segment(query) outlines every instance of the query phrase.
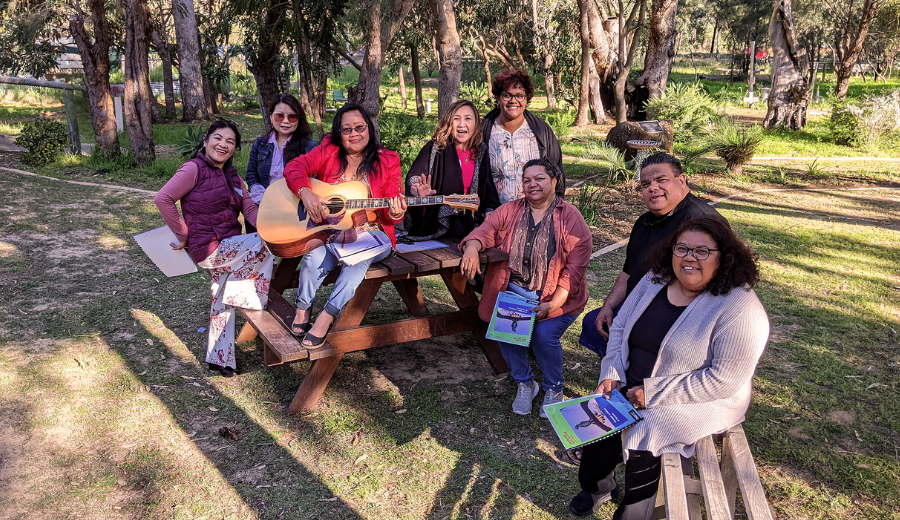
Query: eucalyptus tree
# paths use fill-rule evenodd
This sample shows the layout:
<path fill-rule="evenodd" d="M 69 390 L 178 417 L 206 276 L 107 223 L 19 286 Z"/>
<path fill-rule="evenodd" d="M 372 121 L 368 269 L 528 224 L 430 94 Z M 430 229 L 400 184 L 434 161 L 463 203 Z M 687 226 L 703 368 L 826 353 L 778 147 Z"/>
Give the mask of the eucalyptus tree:
<path fill-rule="evenodd" d="M 876 14 L 884 0 L 828 0 L 828 4 L 834 16 L 834 50 L 836 59 L 840 61 L 840 66 L 836 68 L 836 94 L 838 98 L 845 98 L 849 87 L 849 79 L 861 53 L 869 28 L 873 22 Z"/>
<path fill-rule="evenodd" d="M 434 28 L 439 58 L 438 107 L 438 118 L 442 117 L 451 104 L 458 99 L 462 72 L 462 51 L 457 26 L 453 0 L 428 0 L 434 15 Z"/>
<path fill-rule="evenodd" d="M 675 56 L 675 48 L 677 31 L 676 26 L 677 11 L 679 0 L 653 0 L 650 12 L 649 27 L 649 35 L 642 74 L 633 82 L 632 87 L 646 89 L 646 99 L 660 98 L 665 90 L 672 63 Z"/>
<path fill-rule="evenodd" d="M 394 42 L 389 52 L 390 59 L 399 72 L 403 63 L 408 61 L 410 66 L 410 72 L 413 77 L 416 108 L 417 115 L 420 119 L 425 117 L 425 107 L 423 97 L 421 68 L 422 54 L 430 52 L 433 40 L 430 33 L 420 29 L 433 25 L 433 14 L 424 4 L 418 3 L 411 9 L 394 38 Z M 463 25 L 460 30 L 465 30 Z"/>
<path fill-rule="evenodd" d="M 150 11 L 146 0 L 125 0 L 125 65 L 124 69 L 125 83 L 124 110 L 125 122 L 128 129 L 130 147 L 133 155 L 138 164 L 151 163 L 155 158 L 155 153 L 152 129 L 154 99 L 150 88 L 149 75 L 149 44 L 151 28 L 150 19 Z"/>
<path fill-rule="evenodd" d="M 165 105 L 167 117 L 176 117 L 173 67 L 176 61 L 176 51 L 171 34 L 174 29 L 173 25 L 171 3 L 164 0 L 152 0 L 151 5 L 150 47 L 157 52 L 162 64 Z"/>
<path fill-rule="evenodd" d="M 769 40 L 773 51 L 772 84 L 768 100 L 768 108 L 763 127 L 770 128 L 783 126 L 798 131 L 805 126 L 807 117 L 807 106 L 811 97 L 806 77 L 808 62 L 805 48 L 799 44 L 795 33 L 791 0 L 776 0 L 769 27 Z"/>
<path fill-rule="evenodd" d="M 202 84 L 199 33 L 193 0 L 172 0 L 172 9 L 176 35 L 176 45 L 179 67 L 179 79 L 183 108 L 182 121 L 187 122 L 195 122 L 209 119 Z"/>

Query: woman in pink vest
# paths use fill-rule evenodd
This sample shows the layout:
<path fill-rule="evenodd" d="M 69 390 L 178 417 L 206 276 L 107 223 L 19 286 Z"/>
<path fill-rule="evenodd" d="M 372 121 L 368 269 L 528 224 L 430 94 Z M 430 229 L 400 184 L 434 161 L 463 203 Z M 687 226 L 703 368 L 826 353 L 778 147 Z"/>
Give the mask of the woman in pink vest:
<path fill-rule="evenodd" d="M 186 249 L 192 260 L 210 273 L 212 281 L 212 298 L 206 360 L 211 370 L 216 370 L 226 377 L 232 377 L 236 372 L 234 322 L 234 307 L 261 310 L 266 306 L 274 259 L 256 233 L 244 235 L 238 217 L 241 213 L 251 225 L 256 225 L 257 207 L 232 162 L 234 151 L 240 149 L 240 132 L 236 123 L 225 119 L 212 123 L 189 161 L 185 163 L 156 195 L 155 201 L 166 223 L 180 242 L 171 246 L 176 250 Z M 180 200 L 183 219 L 174 204 Z"/>
<path fill-rule="evenodd" d="M 333 121 L 331 134 L 325 136 L 321 144 L 308 153 L 293 160 L 285 167 L 284 176 L 291 191 L 299 196 L 306 212 L 313 222 L 321 222 L 326 214 L 325 200 L 311 190 L 309 178 L 313 177 L 325 182 L 335 184 L 350 181 L 359 181 L 367 186 L 371 198 L 392 198 L 390 207 L 378 211 L 378 221 L 364 226 L 370 233 L 383 235 L 385 242 L 389 239 L 392 247 L 396 246 L 395 225 L 404 219 L 407 205 L 400 193 L 401 176 L 399 155 L 380 146 L 370 117 L 360 105 L 348 103 L 338 110 Z M 305 334 L 302 344 L 307 350 L 323 347 L 329 329 L 356 291 L 370 265 L 381 260 L 391 253 L 390 248 L 377 256 L 343 267 L 322 313 L 310 324 L 312 305 L 317 291 L 326 277 L 338 264 L 338 259 L 325 245 L 306 254 L 300 270 L 296 312 L 291 331 L 296 335 Z"/>

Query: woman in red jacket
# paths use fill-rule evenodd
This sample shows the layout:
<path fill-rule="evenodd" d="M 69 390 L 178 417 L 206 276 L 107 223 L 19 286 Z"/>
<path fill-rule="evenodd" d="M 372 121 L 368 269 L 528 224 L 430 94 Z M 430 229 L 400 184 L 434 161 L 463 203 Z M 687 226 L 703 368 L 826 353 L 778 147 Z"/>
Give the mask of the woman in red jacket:
<path fill-rule="evenodd" d="M 325 200 L 310 189 L 309 177 L 333 184 L 350 181 L 360 181 L 368 187 L 370 197 L 392 199 L 390 207 L 378 211 L 377 222 L 365 225 L 365 230 L 375 233 L 382 233 L 391 240 L 392 247 L 396 245 L 394 226 L 404 218 L 407 205 L 400 193 L 401 176 L 399 156 L 395 152 L 382 148 L 374 132 L 374 127 L 363 107 L 349 102 L 336 113 L 330 134 L 325 136 L 322 143 L 307 154 L 293 160 L 285 167 L 284 176 L 291 191 L 299 196 L 306 212 L 314 222 L 321 222 L 326 215 Z M 391 254 L 389 250 L 376 257 L 350 265 L 344 265 L 323 311 L 310 326 L 311 310 L 316 292 L 327 275 L 338 263 L 338 259 L 324 245 L 306 254 L 300 270 L 297 304 L 292 330 L 295 335 L 306 334 L 302 344 L 307 350 L 321 347 L 334 320 L 354 295 L 369 266 Z"/>

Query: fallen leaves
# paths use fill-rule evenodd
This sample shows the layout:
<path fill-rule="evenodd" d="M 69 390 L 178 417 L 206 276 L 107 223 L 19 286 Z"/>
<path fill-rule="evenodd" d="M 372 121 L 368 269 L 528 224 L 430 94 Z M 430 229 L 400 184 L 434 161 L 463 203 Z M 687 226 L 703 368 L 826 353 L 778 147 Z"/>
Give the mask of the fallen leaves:
<path fill-rule="evenodd" d="M 369 457 L 365 454 L 361 455 L 355 460 L 355 461 L 353 465 L 355 466 L 359 464 L 363 461 L 367 459 Z"/>
<path fill-rule="evenodd" d="M 237 430 L 231 429 L 227 427 L 221 427 L 218 432 L 220 436 L 224 438 L 228 438 L 234 441 L 239 440 L 239 435 Z"/>

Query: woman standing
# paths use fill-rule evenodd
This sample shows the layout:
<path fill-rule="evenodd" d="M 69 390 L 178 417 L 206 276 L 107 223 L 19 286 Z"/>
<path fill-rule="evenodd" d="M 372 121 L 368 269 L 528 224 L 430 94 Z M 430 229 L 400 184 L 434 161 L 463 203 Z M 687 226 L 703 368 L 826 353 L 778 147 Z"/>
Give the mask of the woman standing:
<path fill-rule="evenodd" d="M 433 195 L 478 194 L 481 203 L 476 215 L 466 212 L 459 212 L 447 206 L 426 206 L 408 211 L 406 238 L 415 241 L 429 240 L 445 236 L 449 238 L 462 238 L 472 231 L 476 224 L 484 220 L 484 215 L 500 205 L 495 186 L 490 177 L 479 178 L 481 163 L 486 160 L 486 146 L 482 141 L 482 135 L 478 128 L 480 117 L 474 104 L 463 99 L 453 103 L 446 112 L 433 132 L 432 140 L 423 147 L 407 174 L 405 194 L 420 197 Z"/>
<path fill-rule="evenodd" d="M 649 520 L 653 513 L 661 468 L 661 453 L 676 453 L 690 458 L 697 440 L 743 422 L 750 403 L 754 370 L 768 340 L 769 324 L 765 310 L 752 288 L 759 278 L 754 256 L 723 221 L 703 216 L 683 223 L 672 237 L 659 245 L 648 260 L 652 268 L 626 299 L 612 325 L 607 353 L 603 360 L 597 394 L 606 394 L 619 388 L 645 419 L 618 435 L 584 446 L 578 474 L 582 491 L 571 500 L 570 509 L 576 515 L 589 515 L 617 492 L 613 469 L 625 459 L 625 494 L 613 518 L 617 520 Z"/>
<path fill-rule="evenodd" d="M 256 233 L 242 235 L 238 217 L 242 212 L 246 222 L 256 224 L 257 208 L 232 162 L 234 151 L 240 149 L 240 133 L 236 123 L 224 119 L 211 124 L 189 161 L 185 163 L 156 195 L 155 201 L 166 223 L 180 242 L 171 246 L 176 250 L 186 249 L 192 260 L 210 273 L 212 281 L 212 299 L 206 360 L 211 370 L 217 370 L 225 377 L 234 376 L 236 367 L 234 341 L 234 307 L 261 310 L 266 305 L 274 258 L 267 250 Z M 174 204 L 180 200 L 183 219 Z"/>
<path fill-rule="evenodd" d="M 312 132 L 299 101 L 290 94 L 278 94 L 269 105 L 270 118 L 272 129 L 265 135 L 257 138 L 252 147 L 247 166 L 246 179 L 249 186 L 251 198 L 258 206 L 266 189 L 272 182 L 282 178 L 285 165 L 295 158 L 312 150 L 317 144 L 312 138 Z M 254 227 L 247 225 L 248 232 L 255 231 Z"/>
<path fill-rule="evenodd" d="M 383 232 L 394 247 L 397 243 L 393 227 L 405 217 L 406 201 L 400 194 L 400 161 L 397 153 L 383 148 L 374 134 L 371 120 L 362 107 L 348 102 L 336 113 L 330 134 L 325 136 L 322 143 L 310 152 L 295 159 L 287 165 L 284 174 L 290 190 L 298 195 L 312 222 L 321 222 L 326 214 L 324 199 L 311 191 L 309 181 L 311 177 L 333 184 L 349 181 L 358 181 L 367 185 L 370 197 L 392 198 L 390 207 L 378 211 L 378 222 L 367 225 L 366 231 Z M 292 325 L 294 335 L 306 334 L 302 344 L 307 350 L 323 347 L 329 329 L 356 291 L 370 265 L 385 258 L 391 250 L 386 251 L 380 255 L 349 266 L 344 265 L 325 306 L 313 325 L 310 325 L 311 309 L 316 292 L 327 275 L 338 263 L 338 259 L 323 245 L 305 255 L 300 271 L 296 313 Z"/>
<path fill-rule="evenodd" d="M 543 386 L 546 392 L 543 405 L 561 402 L 564 382 L 560 337 L 582 311 L 588 299 L 585 273 L 591 254 L 592 237 L 589 229 L 578 209 L 564 201 L 559 172 L 548 162 L 538 159 L 525 163 L 523 184 L 524 198 L 508 202 L 487 216 L 485 221 L 459 244 L 464 253 L 460 266 L 462 273 L 471 279 L 481 271 L 478 253 L 485 248 L 496 247 L 509 254 L 509 263 L 500 265 L 492 263 L 486 276 L 483 296 L 479 305 L 479 316 L 486 321 L 490 320 L 499 292 L 505 290 L 541 303 L 531 311 L 537 314 L 530 345 L 544 376 Z M 529 365 L 526 347 L 500 342 L 501 351 L 518 386 L 517 394 L 512 406 L 513 412 L 520 415 L 529 415 L 534 398 L 540 391 Z M 547 417 L 542 407 L 540 416 Z"/>
<path fill-rule="evenodd" d="M 544 159 L 559 172 L 559 183 L 564 193 L 565 189 L 565 179 L 559 142 L 549 125 L 526 109 L 534 94 L 534 88 L 528 74 L 519 70 L 508 70 L 498 75 L 493 81 L 492 92 L 497 101 L 498 107 L 487 114 L 482 124 L 483 141 L 488 144 L 489 161 L 484 161 L 480 167 L 485 170 L 481 176 L 493 178 L 501 204 L 523 197 L 522 175 L 525 163 L 533 159 Z"/>

